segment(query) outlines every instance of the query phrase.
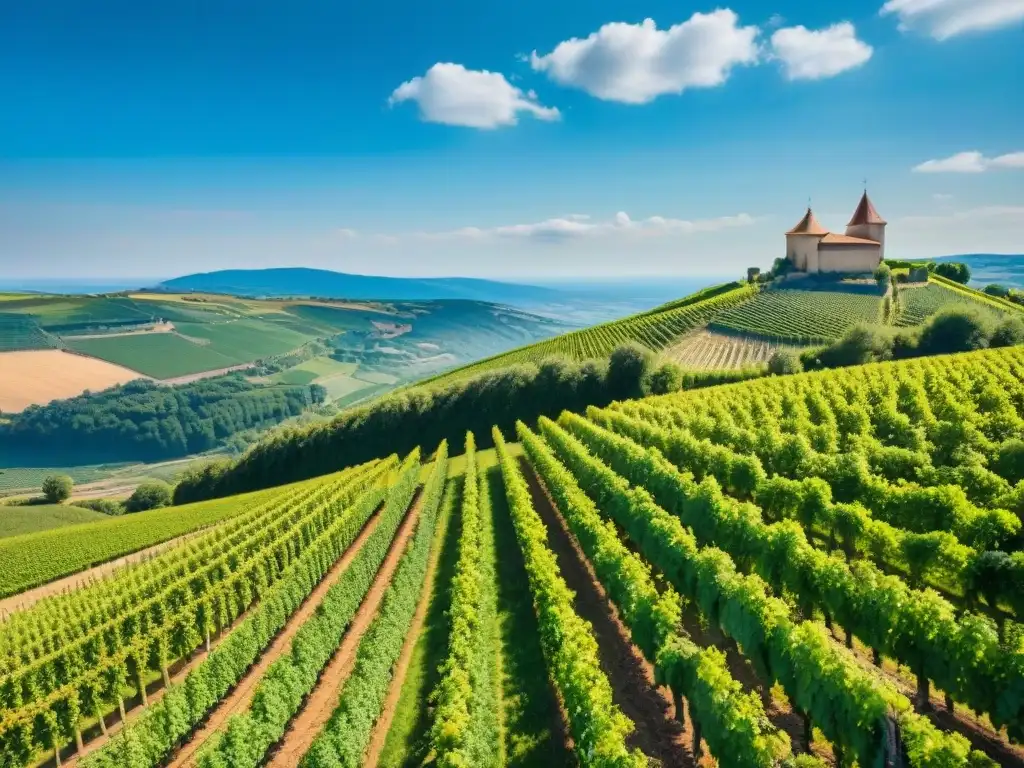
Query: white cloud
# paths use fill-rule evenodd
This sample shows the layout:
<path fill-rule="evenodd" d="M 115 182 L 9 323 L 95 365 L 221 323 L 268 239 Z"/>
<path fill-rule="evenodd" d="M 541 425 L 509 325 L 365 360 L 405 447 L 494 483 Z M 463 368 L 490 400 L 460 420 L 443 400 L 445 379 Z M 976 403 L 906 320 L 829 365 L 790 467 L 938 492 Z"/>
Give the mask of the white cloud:
<path fill-rule="evenodd" d="M 449 63 L 436 63 L 421 77 L 416 77 L 398 86 L 391 95 L 388 103 L 393 104 L 414 100 L 419 106 L 421 117 L 424 121 L 444 124 L 486 129 L 515 125 L 521 112 L 526 112 L 541 120 L 556 120 L 560 118 L 559 110 L 540 105 L 533 90 L 527 93 L 509 83 L 501 73 L 470 70 L 459 64 Z"/>
<path fill-rule="evenodd" d="M 783 62 L 788 80 L 819 79 L 833 76 L 861 65 L 871 58 L 873 51 L 872 47 L 857 38 L 854 25 L 848 22 L 841 22 L 820 30 L 810 30 L 801 25 L 779 29 L 771 35 L 771 45 L 774 56 Z"/>
<path fill-rule="evenodd" d="M 980 151 L 969 151 L 956 154 L 946 158 L 928 160 L 916 166 L 911 170 L 920 173 L 982 173 L 989 169 L 1015 169 L 1024 168 L 1024 152 L 1018 152 L 1006 154 L 992 158 L 985 157 Z"/>
<path fill-rule="evenodd" d="M 745 213 L 709 219 L 687 220 L 656 216 L 635 220 L 624 212 L 618 212 L 609 220 L 595 220 L 584 214 L 574 214 L 552 218 L 537 222 L 497 226 L 487 228 L 467 227 L 445 232 L 420 233 L 421 237 L 432 239 L 441 238 L 452 238 L 480 240 L 490 238 L 531 240 L 551 242 L 558 242 L 586 237 L 620 236 L 654 236 L 685 235 L 748 226 L 755 223 L 755 218 Z"/>
<path fill-rule="evenodd" d="M 989 161 L 990 167 L 999 168 L 1024 168 L 1024 152 L 1015 152 L 996 157 Z"/>
<path fill-rule="evenodd" d="M 882 15 L 894 14 L 898 16 L 901 31 L 919 30 L 941 41 L 964 33 L 990 30 L 1010 25 L 1024 19 L 1024 0 L 887 0 L 880 11 Z"/>
<path fill-rule="evenodd" d="M 606 24 L 584 39 L 574 38 L 560 43 L 548 54 L 539 56 L 535 50 L 530 59 L 533 70 L 545 72 L 557 83 L 578 88 L 600 99 L 632 104 L 644 104 L 664 94 L 679 94 L 688 88 L 711 87 L 724 83 L 734 66 L 755 63 L 759 55 L 757 43 L 758 28 L 754 26 L 740 27 L 737 14 L 728 9 L 720 9 L 708 14 L 695 13 L 689 20 L 660 31 L 651 18 L 637 24 L 617 22 Z"/>

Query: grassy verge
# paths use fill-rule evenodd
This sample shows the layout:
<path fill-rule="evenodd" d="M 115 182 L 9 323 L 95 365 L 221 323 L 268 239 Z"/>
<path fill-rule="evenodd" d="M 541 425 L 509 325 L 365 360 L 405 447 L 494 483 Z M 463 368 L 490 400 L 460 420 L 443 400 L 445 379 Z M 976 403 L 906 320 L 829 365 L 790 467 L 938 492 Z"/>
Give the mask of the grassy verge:
<path fill-rule="evenodd" d="M 427 697 L 436 685 L 439 677 L 438 667 L 443 662 L 447 648 L 447 612 L 450 606 L 450 587 L 458 555 L 458 536 L 461 526 L 459 518 L 461 507 L 461 484 L 450 480 L 448 491 L 453 507 L 445 536 L 423 629 L 417 641 L 402 689 L 401 695 L 379 764 L 379 768 L 410 768 L 424 764 L 429 756 L 429 735 L 430 721 Z"/>
<path fill-rule="evenodd" d="M 502 708 L 506 761 L 507 768 L 521 768 L 570 766 L 576 764 L 561 731 L 557 700 L 548 679 L 527 577 L 504 494 L 500 470 L 495 467 L 486 470 L 485 489 L 489 495 L 493 518 L 494 546 L 499 555 L 497 565 L 498 591 L 498 619 L 501 635 Z"/>

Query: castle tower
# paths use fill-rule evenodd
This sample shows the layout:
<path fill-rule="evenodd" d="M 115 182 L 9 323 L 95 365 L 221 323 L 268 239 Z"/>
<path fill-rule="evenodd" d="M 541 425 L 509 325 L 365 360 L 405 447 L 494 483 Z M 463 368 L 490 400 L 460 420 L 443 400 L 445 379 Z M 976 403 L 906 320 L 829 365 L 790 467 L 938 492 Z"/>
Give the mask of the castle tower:
<path fill-rule="evenodd" d="M 880 244 L 880 256 L 884 261 L 885 255 L 885 231 L 887 222 L 878 213 L 865 191 L 846 229 L 846 235 L 875 241 Z"/>
<path fill-rule="evenodd" d="M 817 220 L 809 206 L 804 216 L 791 230 L 786 233 L 787 249 L 787 258 L 792 262 L 795 269 L 802 272 L 817 273 L 819 269 L 818 248 L 819 240 L 829 232 Z"/>

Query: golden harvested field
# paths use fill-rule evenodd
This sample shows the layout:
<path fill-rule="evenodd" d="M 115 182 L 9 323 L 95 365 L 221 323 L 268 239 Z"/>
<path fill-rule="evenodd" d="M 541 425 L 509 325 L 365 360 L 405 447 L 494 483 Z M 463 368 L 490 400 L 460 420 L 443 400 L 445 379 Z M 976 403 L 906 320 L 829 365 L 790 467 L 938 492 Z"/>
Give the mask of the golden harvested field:
<path fill-rule="evenodd" d="M 80 394 L 86 389 L 96 391 L 135 379 L 142 378 L 141 374 L 127 368 L 93 358 L 68 353 L 58 350 L 32 350 L 0 353 L 0 412 L 11 413 L 20 411 L 33 404 L 46 404 L 52 400 L 72 397 Z"/>

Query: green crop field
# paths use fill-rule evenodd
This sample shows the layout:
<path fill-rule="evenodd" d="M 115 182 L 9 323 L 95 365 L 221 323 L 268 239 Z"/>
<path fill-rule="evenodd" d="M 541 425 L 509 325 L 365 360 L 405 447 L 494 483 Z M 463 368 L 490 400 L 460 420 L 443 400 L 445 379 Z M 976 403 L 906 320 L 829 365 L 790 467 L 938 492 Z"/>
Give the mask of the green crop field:
<path fill-rule="evenodd" d="M 85 523 L 111 519 L 102 513 L 89 509 L 67 505 L 46 505 L 12 506 L 0 505 L 0 538 L 33 533 Z"/>
<path fill-rule="evenodd" d="M 29 315 L 21 314 L 6 314 L 0 313 L 0 352 L 37 349 L 47 349 L 56 347 L 55 340 L 44 332 L 34 318 Z"/>
<path fill-rule="evenodd" d="M 389 374 L 377 371 L 370 371 L 360 370 L 354 375 L 360 380 L 374 384 L 393 384 L 397 382 L 398 378 Z"/>
<path fill-rule="evenodd" d="M 173 333 L 159 333 L 106 338 L 68 339 L 67 345 L 72 350 L 130 368 L 153 378 L 164 379 L 228 367 L 238 364 L 237 358 L 225 356 L 212 348 L 191 342 Z"/>
<path fill-rule="evenodd" d="M 98 466 L 91 466 L 56 468 L 40 468 L 4 467 L 0 466 L 0 496 L 17 491 L 38 491 L 45 477 L 55 474 L 69 475 L 75 483 L 85 483 L 106 478 L 109 474 L 111 469 Z"/>
<path fill-rule="evenodd" d="M 764 290 L 753 300 L 720 313 L 709 326 L 713 330 L 743 333 L 774 340 L 795 343 L 827 342 L 839 338 L 851 327 L 859 323 L 877 324 L 882 321 L 882 300 L 880 295 L 840 290 L 809 290 L 782 288 Z"/>
<path fill-rule="evenodd" d="M 275 383 L 290 384 L 309 384 L 320 379 L 333 378 L 339 376 L 352 376 L 358 367 L 358 363 L 340 362 L 328 357 L 318 357 L 303 362 L 284 371 L 274 374 L 271 378 Z"/>
<path fill-rule="evenodd" d="M 176 323 L 176 329 L 183 336 L 206 341 L 211 349 L 226 357 L 232 358 L 235 363 L 242 363 L 285 353 L 297 348 L 310 340 L 310 336 L 298 333 L 283 326 L 256 319 L 234 319 L 216 323 Z"/>

